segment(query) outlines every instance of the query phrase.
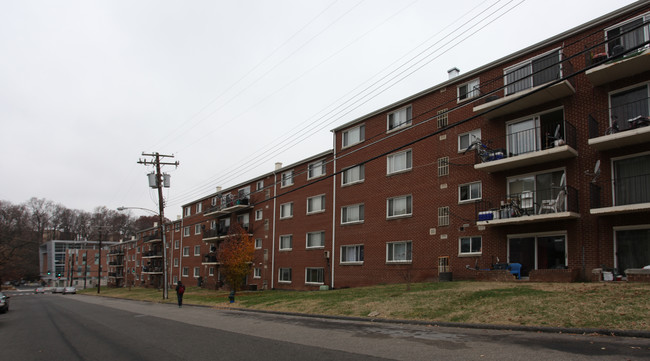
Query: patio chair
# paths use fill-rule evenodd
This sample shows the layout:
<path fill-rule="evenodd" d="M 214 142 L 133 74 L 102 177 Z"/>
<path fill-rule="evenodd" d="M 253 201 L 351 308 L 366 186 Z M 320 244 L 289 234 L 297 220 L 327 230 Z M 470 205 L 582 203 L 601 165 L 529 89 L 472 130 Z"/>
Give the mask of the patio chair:
<path fill-rule="evenodd" d="M 519 279 L 521 278 L 521 269 L 522 265 L 519 263 L 511 263 L 509 264 L 508 265 L 508 269 L 510 272 L 510 273 L 514 275 Z"/>
<path fill-rule="evenodd" d="M 538 214 L 542 214 L 545 211 L 549 211 L 554 213 L 563 212 L 565 211 L 565 207 L 566 193 L 567 195 L 565 184 L 566 182 L 564 173 L 561 178 L 560 184 L 559 191 L 556 198 L 552 199 L 542 200 L 539 210 Z"/>

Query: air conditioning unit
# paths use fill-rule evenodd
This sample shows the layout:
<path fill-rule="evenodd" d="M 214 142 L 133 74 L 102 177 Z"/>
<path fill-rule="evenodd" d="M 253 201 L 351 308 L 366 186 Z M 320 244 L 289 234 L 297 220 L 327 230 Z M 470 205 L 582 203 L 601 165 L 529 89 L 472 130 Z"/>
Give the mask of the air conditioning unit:
<path fill-rule="evenodd" d="M 325 259 L 329 259 L 330 257 L 330 251 L 325 251 L 324 253 L 324 257 Z"/>

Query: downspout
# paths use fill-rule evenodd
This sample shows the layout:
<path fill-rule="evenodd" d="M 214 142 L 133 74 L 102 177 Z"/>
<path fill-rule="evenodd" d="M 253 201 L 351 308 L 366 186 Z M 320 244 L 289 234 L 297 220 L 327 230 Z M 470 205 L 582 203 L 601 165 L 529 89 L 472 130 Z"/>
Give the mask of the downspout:
<path fill-rule="evenodd" d="M 179 257 L 178 277 L 177 280 L 181 281 L 182 275 L 183 261 L 183 253 L 184 237 L 185 239 L 184 232 L 184 219 L 185 215 L 184 210 L 183 208 L 182 211 L 181 226 L 180 232 L 181 232 L 180 238 Z"/>
<path fill-rule="evenodd" d="M 331 256 L 330 260 L 331 264 L 330 288 L 334 289 L 335 285 L 334 278 L 335 278 L 334 267 L 336 258 L 335 254 L 336 250 L 336 203 L 337 170 L 336 163 L 337 157 L 336 134 L 334 131 L 333 144 L 333 180 L 332 203 L 332 243 Z"/>
<path fill-rule="evenodd" d="M 277 168 L 274 173 L 273 189 L 273 209 L 272 218 L 273 222 L 272 229 L 272 245 L 271 266 L 271 289 L 274 289 L 274 282 L 275 260 L 275 243 L 276 221 L 276 217 L 277 187 Z"/>

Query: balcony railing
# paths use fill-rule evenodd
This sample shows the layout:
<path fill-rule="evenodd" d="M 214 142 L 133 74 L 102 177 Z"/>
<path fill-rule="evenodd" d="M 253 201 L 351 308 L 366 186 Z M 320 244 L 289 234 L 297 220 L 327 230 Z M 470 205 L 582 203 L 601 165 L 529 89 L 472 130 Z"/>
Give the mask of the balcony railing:
<path fill-rule="evenodd" d="M 608 183 L 607 190 L 611 189 L 613 193 L 605 192 L 603 188 L 595 184 L 591 186 L 591 214 L 611 214 L 628 213 L 642 211 L 646 211 L 650 209 L 650 174 L 644 174 L 642 175 L 616 178 L 610 183 Z"/>
<path fill-rule="evenodd" d="M 551 122 L 530 129 L 508 133 L 503 137 L 492 139 L 487 142 L 489 146 L 476 151 L 475 168 L 492 172 L 573 157 L 577 156 L 577 139 L 575 127 L 567 121 Z"/>
<path fill-rule="evenodd" d="M 601 150 L 617 149 L 626 146 L 646 143 L 650 141 L 650 119 L 649 114 L 650 98 L 645 97 L 641 99 L 632 100 L 620 105 L 611 108 L 607 108 L 591 113 L 588 118 L 589 132 L 589 137 L 588 144 L 596 149 Z"/>
<path fill-rule="evenodd" d="M 235 199 L 234 197 L 227 198 L 217 205 L 210 208 L 206 211 L 204 213 L 205 216 L 212 215 L 222 215 L 230 213 L 235 212 L 242 209 L 246 209 L 250 207 L 250 196 Z"/>
<path fill-rule="evenodd" d="M 162 273 L 162 267 L 150 266 L 143 266 L 142 268 L 142 272 L 147 273 Z"/>
<path fill-rule="evenodd" d="M 156 233 L 149 235 L 143 237 L 143 241 L 146 242 L 157 241 L 162 239 L 160 237 L 157 231 Z"/>
<path fill-rule="evenodd" d="M 162 257 L 162 252 L 158 251 L 148 251 L 142 253 L 142 257 L 145 258 Z"/>
<path fill-rule="evenodd" d="M 232 227 L 219 227 L 217 228 L 204 230 L 203 235 L 203 240 L 218 239 L 226 238 L 230 233 Z M 246 225 L 241 225 L 242 229 L 246 231 L 250 234 L 253 233 L 252 225 L 248 224 Z"/>
<path fill-rule="evenodd" d="M 568 186 L 562 187 L 553 187 L 549 189 L 508 194 L 487 199 L 477 202 L 476 206 L 477 222 L 487 225 L 512 224 L 547 221 L 575 218 L 579 217 L 578 200 L 578 193 L 575 188 Z"/>
<path fill-rule="evenodd" d="M 218 263 L 218 261 L 216 255 L 212 253 L 208 253 L 210 254 L 205 254 L 203 258 L 203 263 Z"/>

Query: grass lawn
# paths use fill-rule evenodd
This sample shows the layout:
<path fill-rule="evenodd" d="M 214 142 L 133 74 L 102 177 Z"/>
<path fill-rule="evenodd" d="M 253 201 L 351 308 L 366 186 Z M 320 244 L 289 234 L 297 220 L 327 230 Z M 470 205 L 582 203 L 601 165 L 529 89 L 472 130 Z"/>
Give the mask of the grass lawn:
<path fill-rule="evenodd" d="M 220 307 L 233 307 L 315 314 L 365 317 L 403 319 L 486 324 L 592 328 L 650 331 L 650 284 L 616 282 L 596 283 L 511 283 L 456 281 L 445 283 L 423 283 L 411 284 L 408 292 L 406 284 L 397 284 L 368 287 L 306 292 L 272 290 L 252 292 L 238 292 L 234 304 L 228 303 L 228 292 L 188 287 L 184 297 L 184 303 Z M 162 290 L 134 288 L 104 288 L 100 291 L 103 296 L 162 302 Z M 176 303 L 176 292 L 170 288 L 168 303 Z M 96 295 L 96 288 L 79 291 L 84 294 Z"/>

